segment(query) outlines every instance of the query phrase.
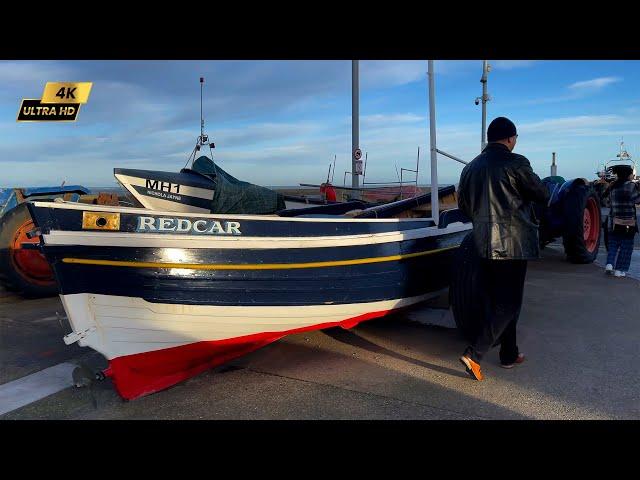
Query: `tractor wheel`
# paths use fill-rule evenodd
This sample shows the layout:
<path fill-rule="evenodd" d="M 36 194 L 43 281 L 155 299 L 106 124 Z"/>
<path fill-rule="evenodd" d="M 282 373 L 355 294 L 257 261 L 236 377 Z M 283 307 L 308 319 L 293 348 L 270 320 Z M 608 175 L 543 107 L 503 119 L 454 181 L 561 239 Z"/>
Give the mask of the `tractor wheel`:
<path fill-rule="evenodd" d="M 21 243 L 37 243 L 41 240 L 37 237 L 30 239 L 25 234 L 35 227 L 26 205 L 23 203 L 6 213 L 0 220 L 0 282 L 7 290 L 14 291 L 24 296 L 34 298 L 54 295 L 58 293 L 57 286 L 52 269 L 41 251 L 21 248 Z"/>
<path fill-rule="evenodd" d="M 599 250 L 601 226 L 602 224 L 601 217 L 600 202 L 597 194 L 591 186 L 581 185 L 575 185 L 564 200 L 564 214 L 566 221 L 565 232 L 563 236 L 563 243 L 567 259 L 573 263 L 592 263 L 595 259 Z"/>
<path fill-rule="evenodd" d="M 460 246 L 455 252 L 453 256 L 449 294 L 449 300 L 456 325 L 464 338 L 469 342 L 473 342 L 479 334 L 483 324 L 484 316 L 484 300 L 486 296 L 483 287 L 485 283 L 480 265 L 480 258 L 476 250 L 472 233 L 468 233 L 463 240 Z"/>

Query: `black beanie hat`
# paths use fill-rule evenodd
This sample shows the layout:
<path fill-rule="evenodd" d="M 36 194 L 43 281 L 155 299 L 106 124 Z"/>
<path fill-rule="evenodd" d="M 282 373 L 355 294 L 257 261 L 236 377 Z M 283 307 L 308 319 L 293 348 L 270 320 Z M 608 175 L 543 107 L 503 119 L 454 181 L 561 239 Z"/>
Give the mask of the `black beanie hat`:
<path fill-rule="evenodd" d="M 512 121 L 505 117 L 496 117 L 490 124 L 487 130 L 487 138 L 489 142 L 493 142 L 505 139 L 516 135 L 517 133 L 515 125 Z"/>

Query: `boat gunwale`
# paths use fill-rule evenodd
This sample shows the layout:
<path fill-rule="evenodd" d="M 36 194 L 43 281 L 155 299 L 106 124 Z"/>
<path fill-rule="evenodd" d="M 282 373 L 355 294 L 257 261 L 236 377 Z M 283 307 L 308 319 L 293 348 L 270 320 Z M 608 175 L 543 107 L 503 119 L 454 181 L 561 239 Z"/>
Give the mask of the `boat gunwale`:
<path fill-rule="evenodd" d="M 61 201 L 63 202 L 32 202 L 35 207 L 55 209 L 72 210 L 94 211 L 131 214 L 143 214 L 156 216 L 189 217 L 217 219 L 227 219 L 231 220 L 235 219 L 256 220 L 288 222 L 319 223 L 330 223 L 334 222 L 343 223 L 395 223 L 416 222 L 433 223 L 429 226 L 437 227 L 432 217 L 402 218 L 346 218 L 342 216 L 334 218 L 286 217 L 281 217 L 273 214 L 269 215 L 223 214 L 211 214 L 187 212 L 165 211 L 151 210 L 143 208 L 120 206 L 110 206 L 102 205 L 82 204 L 75 202 Z"/>
<path fill-rule="evenodd" d="M 387 232 L 347 235 L 289 237 L 234 236 L 230 237 L 218 236 L 209 236 L 163 233 L 140 232 L 84 231 L 52 230 L 48 233 L 43 235 L 45 244 L 53 246 L 62 245 L 111 246 L 134 247 L 128 243 L 142 239 L 146 241 L 145 246 L 169 248 L 184 247 L 185 242 L 189 243 L 189 248 L 226 249 L 240 249 L 244 248 L 261 249 L 344 247 L 362 245 L 390 243 L 433 237 L 439 237 L 471 230 L 471 225 L 460 222 L 455 222 L 442 229 L 435 226 Z M 176 241 L 178 245 L 172 246 Z"/>

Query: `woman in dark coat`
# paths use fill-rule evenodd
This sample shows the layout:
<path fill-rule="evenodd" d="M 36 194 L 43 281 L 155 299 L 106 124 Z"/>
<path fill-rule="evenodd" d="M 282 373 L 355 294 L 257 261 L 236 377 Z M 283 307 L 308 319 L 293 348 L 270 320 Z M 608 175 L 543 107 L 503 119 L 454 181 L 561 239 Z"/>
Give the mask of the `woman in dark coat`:
<path fill-rule="evenodd" d="M 605 270 L 608 275 L 612 273 L 617 277 L 624 277 L 629 269 L 634 245 L 634 237 L 638 231 L 636 205 L 640 203 L 640 189 L 637 183 L 631 181 L 633 177 L 632 166 L 620 165 L 612 168 L 617 178 L 609 187 L 604 194 L 609 196 L 611 207 L 607 225 L 608 231 L 608 247 L 607 264 Z"/>

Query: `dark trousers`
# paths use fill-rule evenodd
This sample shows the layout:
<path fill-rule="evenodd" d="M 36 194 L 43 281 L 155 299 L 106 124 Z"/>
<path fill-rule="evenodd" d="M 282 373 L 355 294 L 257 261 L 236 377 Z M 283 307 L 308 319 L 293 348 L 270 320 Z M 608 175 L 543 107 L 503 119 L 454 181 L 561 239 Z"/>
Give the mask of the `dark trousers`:
<path fill-rule="evenodd" d="M 481 260 L 486 293 L 484 300 L 484 309 L 485 313 L 483 326 L 474 343 L 468 347 L 466 351 L 474 361 L 480 362 L 482 358 L 493 346 L 500 345 L 500 361 L 504 364 L 510 364 L 515 361 L 519 353 L 516 338 L 516 326 L 520 313 L 522 304 L 527 265 L 527 260 Z"/>

